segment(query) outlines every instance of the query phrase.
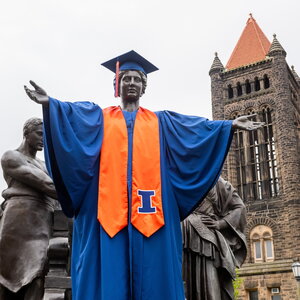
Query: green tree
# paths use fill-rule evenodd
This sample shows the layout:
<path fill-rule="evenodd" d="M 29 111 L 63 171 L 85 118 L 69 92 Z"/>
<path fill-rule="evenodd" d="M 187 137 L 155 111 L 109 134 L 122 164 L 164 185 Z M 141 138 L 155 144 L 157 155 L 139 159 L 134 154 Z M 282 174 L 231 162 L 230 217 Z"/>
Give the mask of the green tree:
<path fill-rule="evenodd" d="M 236 276 L 235 280 L 233 280 L 234 295 L 234 299 L 237 300 L 239 296 L 239 292 L 243 282 L 243 280 L 239 275 L 239 271 L 240 270 L 236 269 Z"/>

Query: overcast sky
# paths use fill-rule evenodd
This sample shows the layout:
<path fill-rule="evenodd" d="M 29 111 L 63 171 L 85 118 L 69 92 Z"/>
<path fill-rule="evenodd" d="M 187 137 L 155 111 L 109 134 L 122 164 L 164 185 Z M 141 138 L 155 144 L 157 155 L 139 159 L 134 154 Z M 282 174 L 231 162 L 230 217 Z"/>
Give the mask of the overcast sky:
<path fill-rule="evenodd" d="M 208 73 L 216 50 L 225 66 L 251 12 L 270 42 L 274 32 L 287 53 L 287 61 L 300 73 L 299 17 L 300 7 L 300 0 L 247 1 L 239 0 L 217 0 L 213 1 L 187 0 L 100 0 L 96 1 L 56 0 L 37 0 L 15 1 L 2 1 L 0 8 L 0 78 L 1 86 L 0 137 L 0 156 L 8 149 L 16 149 L 22 140 L 22 128 L 24 121 L 33 116 L 41 116 L 41 107 L 30 101 L 23 90 L 23 85 L 32 79 L 45 88 L 49 95 L 63 101 L 87 100 L 97 103 L 102 107 L 118 104 L 118 99 L 113 98 L 112 73 L 100 66 L 102 62 L 133 49 L 155 64 L 160 70 L 148 76 L 148 85 L 146 93 L 141 100 L 142 105 L 153 110 L 167 109 L 183 113 L 211 117 L 210 80 Z M 0 181 L 0 191 L 7 187 L 1 176 Z"/>

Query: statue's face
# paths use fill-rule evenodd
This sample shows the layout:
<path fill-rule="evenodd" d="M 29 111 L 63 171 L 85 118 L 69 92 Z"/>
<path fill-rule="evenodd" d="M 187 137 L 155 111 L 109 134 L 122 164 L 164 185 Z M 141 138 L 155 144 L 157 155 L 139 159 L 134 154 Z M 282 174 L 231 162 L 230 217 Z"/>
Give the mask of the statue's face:
<path fill-rule="evenodd" d="M 43 149 L 43 131 L 42 124 L 41 124 L 33 127 L 31 131 L 27 134 L 26 138 L 26 142 L 30 145 L 29 146 L 35 150 L 40 151 Z"/>
<path fill-rule="evenodd" d="M 140 75 L 137 71 L 130 70 L 125 73 L 121 79 L 120 84 L 120 96 L 123 100 L 127 101 L 131 101 L 133 102 L 139 100 L 140 96 L 141 96 L 142 92 L 143 85 L 141 76 Z"/>

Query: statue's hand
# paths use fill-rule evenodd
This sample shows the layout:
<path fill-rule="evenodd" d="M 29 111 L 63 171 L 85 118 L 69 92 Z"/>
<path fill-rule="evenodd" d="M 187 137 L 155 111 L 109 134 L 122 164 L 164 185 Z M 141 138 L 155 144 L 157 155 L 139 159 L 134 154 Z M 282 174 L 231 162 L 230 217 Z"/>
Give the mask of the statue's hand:
<path fill-rule="evenodd" d="M 34 87 L 34 90 L 30 90 L 25 84 L 24 88 L 26 93 L 30 99 L 39 104 L 46 105 L 50 104 L 49 103 L 49 98 L 45 90 L 40 87 L 34 82 L 30 80 L 30 84 Z"/>
<path fill-rule="evenodd" d="M 262 128 L 265 123 L 263 122 L 259 122 L 251 121 L 250 118 L 256 116 L 256 114 L 252 114 L 252 115 L 243 116 L 239 117 L 234 120 L 233 119 L 232 127 L 233 129 L 237 129 L 250 131 Z"/>

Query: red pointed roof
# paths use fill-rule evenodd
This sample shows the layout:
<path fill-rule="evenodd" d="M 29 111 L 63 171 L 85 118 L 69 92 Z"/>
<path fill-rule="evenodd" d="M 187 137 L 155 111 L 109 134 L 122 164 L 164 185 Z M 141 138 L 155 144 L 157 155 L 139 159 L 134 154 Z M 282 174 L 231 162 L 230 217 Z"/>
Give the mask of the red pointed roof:
<path fill-rule="evenodd" d="M 239 67 L 265 59 L 268 52 L 271 44 L 254 19 L 251 14 L 242 33 L 237 44 L 234 49 L 228 62 L 226 66 L 227 69 L 233 69 Z"/>

